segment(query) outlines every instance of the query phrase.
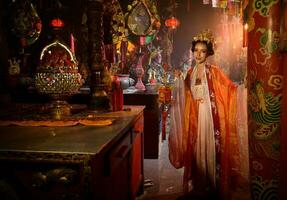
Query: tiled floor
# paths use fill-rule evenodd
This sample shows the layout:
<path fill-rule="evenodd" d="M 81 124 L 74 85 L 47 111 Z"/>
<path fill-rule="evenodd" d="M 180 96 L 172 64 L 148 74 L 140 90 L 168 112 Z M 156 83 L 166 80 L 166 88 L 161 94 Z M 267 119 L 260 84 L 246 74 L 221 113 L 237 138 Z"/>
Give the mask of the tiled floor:
<path fill-rule="evenodd" d="M 159 143 L 159 159 L 144 159 L 144 163 L 145 189 L 144 194 L 140 196 L 137 200 L 202 200 L 204 199 L 193 197 L 183 195 L 182 187 L 183 169 L 175 169 L 170 163 L 168 156 L 168 140 Z"/>
<path fill-rule="evenodd" d="M 183 169 L 175 169 L 170 163 L 168 157 L 168 140 L 159 143 L 159 159 L 144 159 L 144 164 L 145 188 L 145 193 L 137 199 L 141 200 L 174 200 L 179 198 L 182 194 L 182 183 Z"/>
<path fill-rule="evenodd" d="M 144 194 L 138 197 L 137 200 L 202 200 L 204 199 L 188 196 L 184 196 L 182 190 L 182 185 L 183 169 L 176 169 L 170 164 L 168 156 L 168 140 L 159 143 L 159 159 L 145 159 L 144 164 L 145 188 Z M 249 200 L 249 193 L 245 191 L 240 191 L 235 193 L 234 199 L 239 200 Z M 206 200 L 215 199 L 213 198 L 208 198 Z"/>

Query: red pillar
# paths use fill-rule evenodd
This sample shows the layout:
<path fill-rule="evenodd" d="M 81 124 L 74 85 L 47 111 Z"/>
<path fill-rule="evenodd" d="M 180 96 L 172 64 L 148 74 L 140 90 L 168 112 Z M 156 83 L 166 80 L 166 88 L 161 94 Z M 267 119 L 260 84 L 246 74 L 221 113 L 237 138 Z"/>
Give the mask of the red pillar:
<path fill-rule="evenodd" d="M 285 187 L 286 189 L 287 183 L 287 151 L 287 131 L 286 133 L 287 127 L 287 89 L 286 85 L 283 89 L 282 110 L 281 108 L 282 113 L 281 122 L 282 126 L 281 133 L 280 142 L 281 140 L 280 148 L 281 146 L 280 153 L 280 170 L 279 195 L 280 199 L 287 199 L 287 193 Z M 283 73 L 285 78 L 285 82 L 286 84 L 287 70 L 287 2 L 286 0 L 282 6 L 281 19 L 280 23 L 281 22 L 280 36 L 281 36 L 280 44 L 281 49 L 285 52 L 282 52 L 283 56 Z"/>
<path fill-rule="evenodd" d="M 252 198 L 257 200 L 266 199 L 279 199 L 280 142 L 280 138 L 281 122 L 280 124 L 282 98 L 283 78 L 282 54 L 280 53 L 279 48 L 280 12 L 280 0 L 265 2 L 257 0 L 252 0 L 248 3 L 250 4 L 248 43 L 248 121 L 250 164 L 250 178 Z"/>
<path fill-rule="evenodd" d="M 282 126 L 281 133 L 280 142 L 281 140 L 280 149 L 280 175 L 279 192 L 280 198 L 278 199 L 287 199 L 287 194 L 286 190 L 287 182 L 287 131 L 286 133 L 287 127 L 287 88 L 286 85 L 283 89 L 283 94 L 282 111 L 282 115 L 281 122 Z M 287 52 L 285 52 L 283 60 L 284 76 L 285 77 L 287 77 Z"/>

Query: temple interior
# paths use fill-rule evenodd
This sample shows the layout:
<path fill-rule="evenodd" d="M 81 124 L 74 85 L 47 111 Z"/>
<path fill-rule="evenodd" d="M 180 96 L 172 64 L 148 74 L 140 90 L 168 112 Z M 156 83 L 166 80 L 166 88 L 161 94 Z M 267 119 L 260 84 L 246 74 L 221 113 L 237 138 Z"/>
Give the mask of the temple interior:
<path fill-rule="evenodd" d="M 0 5 L 0 199 L 9 200 L 33 199 L 78 200 L 206 200 L 211 199 L 234 200 L 266 200 L 287 199 L 285 188 L 287 184 L 287 133 L 287 90 L 283 81 L 287 74 L 287 0 L 266 1 L 258 0 L 1 0 Z M 197 98 L 194 92 L 202 64 L 205 68 L 199 81 L 205 98 Z M 206 47 L 202 53 L 198 48 L 198 43 Z M 204 111 L 201 105 L 205 102 L 208 108 Z"/>

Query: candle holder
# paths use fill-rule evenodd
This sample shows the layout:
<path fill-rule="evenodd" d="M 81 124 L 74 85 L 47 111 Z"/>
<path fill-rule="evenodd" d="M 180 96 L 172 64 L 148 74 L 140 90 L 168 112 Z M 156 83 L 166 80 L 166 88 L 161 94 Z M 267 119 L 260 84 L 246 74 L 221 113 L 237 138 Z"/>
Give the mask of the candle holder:
<path fill-rule="evenodd" d="M 141 48 L 140 46 L 139 52 L 137 54 L 138 60 L 137 65 L 135 70 L 137 79 L 137 84 L 136 82 L 135 88 L 141 90 L 146 90 L 145 86 L 142 81 L 142 77 L 144 76 L 144 68 L 142 66 L 142 61 L 144 54 L 143 52 L 142 54 Z"/>

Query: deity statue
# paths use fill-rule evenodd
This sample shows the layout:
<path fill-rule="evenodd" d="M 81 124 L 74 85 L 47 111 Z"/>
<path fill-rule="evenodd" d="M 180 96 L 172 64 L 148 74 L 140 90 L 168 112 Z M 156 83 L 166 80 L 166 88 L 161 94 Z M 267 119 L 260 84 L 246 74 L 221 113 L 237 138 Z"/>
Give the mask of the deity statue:
<path fill-rule="evenodd" d="M 163 81 L 163 79 L 165 72 L 164 68 L 162 66 L 162 54 L 161 56 L 162 51 L 160 48 L 156 48 L 152 50 L 150 54 L 148 64 L 146 67 L 144 79 L 143 79 L 145 84 L 161 84 Z"/>

